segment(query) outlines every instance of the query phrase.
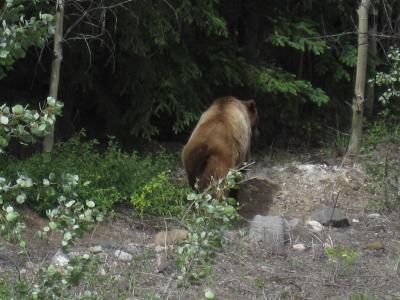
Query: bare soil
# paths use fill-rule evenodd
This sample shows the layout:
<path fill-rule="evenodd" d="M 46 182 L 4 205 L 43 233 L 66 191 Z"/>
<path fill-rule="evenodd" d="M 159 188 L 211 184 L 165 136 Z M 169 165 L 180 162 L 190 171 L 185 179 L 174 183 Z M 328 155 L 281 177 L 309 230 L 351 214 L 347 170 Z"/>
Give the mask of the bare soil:
<path fill-rule="evenodd" d="M 224 246 L 217 254 L 212 274 L 199 284 L 186 287 L 177 287 L 172 275 L 175 269 L 170 249 L 155 249 L 154 238 L 156 233 L 170 226 L 168 220 L 156 218 L 141 220 L 133 219 L 131 209 L 123 206 L 116 213 L 84 237 L 75 248 L 75 252 L 87 252 L 89 247 L 100 245 L 103 250 L 98 255 L 101 262 L 99 272 L 89 276 L 80 288 L 96 291 L 99 299 L 201 299 L 206 288 L 213 290 L 218 299 L 400 299 L 400 216 L 398 212 L 386 214 L 373 208 L 382 201 L 382 196 L 374 188 L 374 183 L 360 165 L 348 165 L 337 162 L 328 164 L 325 160 L 314 161 L 308 156 L 295 156 L 288 155 L 283 159 L 259 159 L 253 172 L 262 172 L 282 187 L 274 197 L 268 214 L 300 219 L 306 221 L 313 211 L 321 207 L 336 206 L 346 213 L 351 225 L 344 228 L 327 227 L 322 233 L 310 233 L 305 226 L 301 229 L 309 235 L 300 235 L 289 239 L 279 254 L 271 253 L 265 245 L 251 243 L 248 238 L 248 224 L 239 223 L 227 234 Z M 33 237 L 35 233 L 46 221 L 27 209 L 28 236 L 33 254 L 28 258 L 9 244 L 0 254 L 0 276 L 16 269 L 23 274 L 36 272 L 39 266 L 52 258 L 58 248 L 58 240 L 56 236 L 47 244 Z M 337 257 L 327 257 L 325 248 L 334 246 L 349 249 L 357 253 L 358 257 L 348 263 Z M 113 255 L 117 248 L 133 255 L 132 262 L 122 262 Z M 292 245 L 303 242 L 306 247 L 304 251 L 295 250 Z M 372 242 L 379 246 L 371 247 Z"/>

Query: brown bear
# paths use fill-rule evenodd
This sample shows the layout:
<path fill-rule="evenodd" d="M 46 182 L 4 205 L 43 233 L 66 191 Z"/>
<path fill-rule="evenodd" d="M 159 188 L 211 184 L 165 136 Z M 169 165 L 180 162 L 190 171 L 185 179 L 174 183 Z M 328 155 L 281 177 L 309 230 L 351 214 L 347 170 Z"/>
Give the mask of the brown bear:
<path fill-rule="evenodd" d="M 193 131 L 187 143 L 183 148 L 182 159 L 187 175 L 190 186 L 194 189 L 197 178 L 199 191 L 203 191 L 209 186 L 213 179 L 217 180 L 227 175 L 229 169 L 239 166 L 249 158 L 250 147 L 252 136 L 257 124 L 258 116 L 256 105 L 254 100 L 242 101 L 234 97 L 230 96 L 216 99 L 212 104 L 202 115 L 197 125 Z"/>

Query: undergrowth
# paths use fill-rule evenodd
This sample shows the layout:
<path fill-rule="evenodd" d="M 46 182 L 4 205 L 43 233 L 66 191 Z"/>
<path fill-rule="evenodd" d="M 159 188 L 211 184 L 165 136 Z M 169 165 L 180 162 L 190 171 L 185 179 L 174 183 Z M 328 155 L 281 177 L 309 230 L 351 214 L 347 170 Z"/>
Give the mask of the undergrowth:
<path fill-rule="evenodd" d="M 143 156 L 135 152 L 129 154 L 122 151 L 112 139 L 105 150 L 100 151 L 96 140 L 84 141 L 85 135 L 81 133 L 66 142 L 56 145 L 53 152 L 49 154 L 37 154 L 25 160 L 20 160 L 9 156 L 0 158 L 0 175 L 11 179 L 16 178 L 20 175 L 24 175 L 36 181 L 48 177 L 50 173 L 59 176 L 66 173 L 77 174 L 81 183 L 76 189 L 80 198 L 94 201 L 97 207 L 104 210 L 110 210 L 118 204 L 125 202 L 131 202 L 138 213 L 145 213 L 159 215 L 178 215 L 183 207 L 183 203 L 187 189 L 173 181 L 170 171 L 174 166 L 177 158 L 173 155 L 162 152 L 156 154 Z M 42 191 L 40 186 L 36 186 L 31 191 L 29 204 L 36 212 L 43 214 L 57 204 L 54 195 L 54 191 L 51 187 Z"/>
<path fill-rule="evenodd" d="M 382 196 L 378 202 L 373 204 L 375 208 L 384 208 L 391 209 L 400 205 L 400 200 L 397 195 L 400 188 L 400 162 L 399 158 L 400 148 L 400 123 L 387 123 L 382 120 L 379 120 L 369 127 L 364 136 L 362 151 L 362 163 L 368 174 L 374 178 L 373 184 L 370 187 L 372 191 Z"/>

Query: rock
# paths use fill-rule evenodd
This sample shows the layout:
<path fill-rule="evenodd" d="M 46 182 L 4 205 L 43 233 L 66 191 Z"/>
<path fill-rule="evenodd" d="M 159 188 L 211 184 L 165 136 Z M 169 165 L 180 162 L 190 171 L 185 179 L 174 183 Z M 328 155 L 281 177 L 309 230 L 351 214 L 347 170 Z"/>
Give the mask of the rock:
<path fill-rule="evenodd" d="M 82 253 L 78 251 L 72 251 L 68 253 L 69 257 L 71 257 L 72 258 L 77 256 L 81 256 Z"/>
<path fill-rule="evenodd" d="M 115 257 L 116 257 L 121 261 L 126 261 L 124 262 L 131 261 L 133 257 L 131 254 L 130 254 L 121 250 L 116 250 L 114 253 Z"/>
<path fill-rule="evenodd" d="M 369 215 L 368 213 L 367 218 L 374 219 L 379 218 L 382 216 L 378 213 L 372 213 L 370 214 Z"/>
<path fill-rule="evenodd" d="M 306 249 L 305 244 L 301 243 L 297 244 L 296 244 L 292 246 L 294 250 L 301 252 L 305 250 Z"/>
<path fill-rule="evenodd" d="M 284 244 L 284 219 L 280 216 L 266 216 L 256 215 L 250 223 L 250 230 L 249 235 L 250 239 L 256 242 L 263 242 L 265 246 L 269 248 L 273 253 L 281 252 L 282 248 Z"/>
<path fill-rule="evenodd" d="M 365 244 L 365 248 L 369 250 L 380 250 L 384 249 L 384 246 L 382 242 L 380 241 L 371 241 L 373 242 L 368 242 Z"/>
<path fill-rule="evenodd" d="M 171 261 L 167 259 L 167 257 L 162 253 L 157 253 L 156 264 L 156 272 L 161 273 L 165 271 L 171 267 Z"/>
<path fill-rule="evenodd" d="M 271 205 L 273 201 L 273 197 L 276 192 L 280 190 L 280 186 L 269 179 L 264 175 L 258 174 L 250 178 L 247 178 L 244 182 L 240 184 L 240 188 L 238 192 L 237 198 L 239 205 L 238 213 L 243 217 L 247 219 L 250 219 L 257 215 L 262 214 L 267 214 Z"/>
<path fill-rule="evenodd" d="M 58 266 L 64 266 L 68 264 L 70 259 L 68 255 L 61 249 L 59 249 L 53 257 L 51 261 L 52 264 Z"/>
<path fill-rule="evenodd" d="M 313 220 L 310 220 L 305 223 L 309 226 L 307 226 L 311 231 L 316 232 L 320 232 L 324 229 L 322 225 L 317 221 Z"/>
<path fill-rule="evenodd" d="M 343 227 L 348 226 L 350 225 L 349 221 L 342 211 L 341 210 L 337 208 L 326 207 L 320 209 L 316 211 L 311 215 L 310 219 L 318 222 L 323 225 L 327 226 L 331 225 L 335 227 Z"/>
<path fill-rule="evenodd" d="M 284 220 L 285 230 L 285 240 L 293 242 L 300 238 L 301 239 L 303 238 L 302 233 L 304 232 L 302 224 L 300 219 L 296 218 L 288 220 Z"/>
<path fill-rule="evenodd" d="M 106 276 L 107 274 L 106 270 L 104 268 L 100 268 L 98 272 L 98 274 L 102 276 Z"/>
<path fill-rule="evenodd" d="M 161 246 L 157 245 L 156 245 L 155 248 L 156 253 L 157 252 L 161 252 L 166 250 L 168 248 L 166 247 Z"/>
<path fill-rule="evenodd" d="M 359 223 L 361 222 L 357 219 L 352 219 L 352 222 L 355 223 Z"/>
<path fill-rule="evenodd" d="M 155 239 L 155 244 L 160 246 L 164 246 L 173 244 L 186 238 L 188 232 L 186 230 L 180 229 L 172 229 L 168 231 L 161 231 L 156 234 Z"/>
<path fill-rule="evenodd" d="M 102 246 L 98 245 L 96 246 L 89 247 L 88 251 L 89 249 L 89 253 L 90 252 L 94 254 L 95 254 L 99 253 L 103 251 Z"/>
<path fill-rule="evenodd" d="M 296 218 L 294 218 L 290 220 L 285 220 L 285 229 L 288 231 L 292 231 L 296 229 L 300 224 L 300 219 Z"/>
<path fill-rule="evenodd" d="M 142 250 L 138 244 L 134 243 L 128 243 L 130 244 L 126 245 L 125 250 L 131 254 L 133 254 L 133 255 L 141 253 L 141 249 Z"/>

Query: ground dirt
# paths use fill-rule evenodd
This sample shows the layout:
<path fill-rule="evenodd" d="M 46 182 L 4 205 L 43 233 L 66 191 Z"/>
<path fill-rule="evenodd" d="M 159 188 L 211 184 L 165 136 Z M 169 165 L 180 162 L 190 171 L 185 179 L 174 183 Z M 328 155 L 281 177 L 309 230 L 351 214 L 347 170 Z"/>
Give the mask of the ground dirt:
<path fill-rule="evenodd" d="M 170 249 L 155 248 L 154 237 L 159 230 L 169 230 L 170 220 L 154 218 L 141 220 L 133 218 L 130 207 L 121 207 L 108 220 L 97 226 L 93 232 L 85 236 L 75 248 L 75 252 L 87 252 L 90 246 L 102 246 L 102 251 L 97 255 L 101 261 L 99 274 L 89 276 L 81 288 L 96 290 L 100 299 L 202 299 L 206 287 L 215 292 L 216 299 L 400 299 L 400 214 L 395 212 L 387 213 L 377 210 L 375 204 L 381 202 L 381 195 L 375 191 L 373 181 L 365 172 L 360 164 L 351 165 L 341 160 L 333 161 L 325 160 L 323 155 L 318 159 L 311 155 L 286 155 L 282 157 L 258 158 L 253 172 L 262 172 L 282 187 L 275 195 L 268 214 L 300 219 L 305 223 L 312 212 L 321 207 L 336 206 L 346 213 L 351 225 L 344 228 L 326 227 L 323 232 L 311 233 L 305 226 L 301 229 L 309 235 L 292 236 L 287 242 L 280 253 L 271 253 L 265 245 L 250 243 L 248 236 L 248 224 L 242 222 L 227 233 L 223 248 L 218 251 L 212 274 L 199 284 L 186 287 L 177 287 L 171 274 L 175 271 Z M 46 222 L 28 209 L 23 212 L 27 216 L 28 228 L 28 238 L 33 252 L 29 259 L 10 245 L 0 252 L 0 275 L 17 268 L 21 273 L 35 273 L 39 266 L 53 257 L 58 248 L 57 236 L 45 244 L 32 236 Z M 326 248 L 333 246 L 351 250 L 358 256 L 347 262 L 343 258 L 326 255 Z M 119 261 L 114 254 L 115 250 L 121 250 L 133 255 L 131 262 Z M 304 243 L 305 250 L 299 251 L 292 248 L 295 243 Z"/>

